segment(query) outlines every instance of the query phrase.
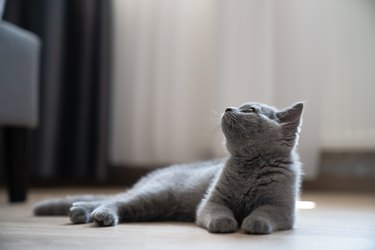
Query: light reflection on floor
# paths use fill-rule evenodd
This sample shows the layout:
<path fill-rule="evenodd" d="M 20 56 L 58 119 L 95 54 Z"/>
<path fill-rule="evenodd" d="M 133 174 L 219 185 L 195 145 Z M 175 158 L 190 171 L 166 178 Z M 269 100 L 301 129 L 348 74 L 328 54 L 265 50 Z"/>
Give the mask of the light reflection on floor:
<path fill-rule="evenodd" d="M 312 209 L 316 208 L 316 203 L 312 201 L 297 201 L 297 209 Z"/>

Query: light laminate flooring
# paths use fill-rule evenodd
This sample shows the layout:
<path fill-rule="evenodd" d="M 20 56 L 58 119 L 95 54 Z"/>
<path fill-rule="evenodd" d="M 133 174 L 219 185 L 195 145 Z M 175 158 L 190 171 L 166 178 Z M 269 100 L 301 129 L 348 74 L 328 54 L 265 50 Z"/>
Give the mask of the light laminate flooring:
<path fill-rule="evenodd" d="M 9 204 L 6 200 L 5 190 L 0 190 L 0 250 L 12 250 L 25 249 L 29 250 L 60 249 L 88 249 L 92 250 L 113 249 L 152 249 L 156 250 L 177 249 L 209 250 L 234 249 L 299 249 L 303 250 L 318 249 L 332 249 L 375 250 L 375 195 L 369 194 L 306 193 L 302 196 L 297 224 L 294 230 L 278 232 L 265 236 L 247 235 L 240 231 L 233 234 L 211 234 L 192 223 L 165 222 L 135 223 L 121 224 L 115 227 L 100 228 L 92 224 L 78 225 L 73 225 L 69 222 L 68 217 L 36 217 L 32 215 L 32 204 L 40 199 L 59 196 L 66 194 L 95 193 L 112 193 L 120 190 L 114 189 L 65 189 L 40 190 L 34 189 L 30 191 L 28 203 L 18 204 Z"/>

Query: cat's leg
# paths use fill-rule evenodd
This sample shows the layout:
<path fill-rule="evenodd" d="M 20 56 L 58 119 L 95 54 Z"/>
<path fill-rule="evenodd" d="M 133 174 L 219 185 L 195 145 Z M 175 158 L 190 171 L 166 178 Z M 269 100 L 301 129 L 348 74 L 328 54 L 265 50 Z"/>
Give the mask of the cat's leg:
<path fill-rule="evenodd" d="M 120 216 L 119 215 L 119 209 L 120 205 L 121 204 L 116 201 L 110 201 L 112 202 L 107 202 L 98 207 L 91 213 L 91 217 L 92 219 L 97 225 L 102 226 L 114 226 L 118 224 Z"/>
<path fill-rule="evenodd" d="M 69 216 L 72 223 L 77 224 L 89 223 L 92 222 L 91 214 L 93 210 L 94 210 L 102 204 L 103 204 L 103 201 L 94 201 L 90 202 L 74 202 L 69 210 Z"/>
<path fill-rule="evenodd" d="M 148 190 L 147 191 L 135 192 L 130 195 L 120 195 L 106 202 L 94 210 L 91 215 L 94 222 L 100 226 L 113 226 L 117 224 L 121 221 L 148 221 L 158 219 L 171 219 L 179 213 L 177 194 L 173 191 L 169 190 L 160 190 L 152 192 Z M 196 205 L 189 210 L 185 208 L 184 212 L 185 220 L 188 220 L 189 213 L 192 221 L 194 218 L 194 211 Z"/>
<path fill-rule="evenodd" d="M 255 234 L 269 234 L 275 231 L 280 230 L 287 230 L 292 228 L 294 223 L 294 208 L 289 206 L 279 206 L 265 205 L 257 208 L 248 216 L 243 220 L 241 227 L 246 233 Z"/>
<path fill-rule="evenodd" d="M 35 215 L 67 215 L 73 203 L 78 202 L 84 202 L 99 201 L 103 200 L 108 199 L 108 196 L 102 195 L 77 195 L 75 196 L 69 196 L 62 198 L 58 198 L 43 200 L 35 204 L 33 209 Z"/>
<path fill-rule="evenodd" d="M 234 232 L 238 229 L 238 224 L 236 220 L 233 215 L 233 212 L 228 208 L 222 204 L 220 204 L 208 201 L 198 209 L 196 223 L 200 226 L 207 229 L 210 233 L 229 233 Z"/>

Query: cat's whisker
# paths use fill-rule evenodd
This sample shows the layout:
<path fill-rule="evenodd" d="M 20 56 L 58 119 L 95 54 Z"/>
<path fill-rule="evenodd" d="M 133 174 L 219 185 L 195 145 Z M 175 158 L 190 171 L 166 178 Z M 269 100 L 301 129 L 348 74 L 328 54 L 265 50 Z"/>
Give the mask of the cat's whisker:
<path fill-rule="evenodd" d="M 211 112 L 217 116 L 221 117 L 222 115 L 222 113 L 220 112 L 218 112 L 213 109 L 211 109 Z"/>

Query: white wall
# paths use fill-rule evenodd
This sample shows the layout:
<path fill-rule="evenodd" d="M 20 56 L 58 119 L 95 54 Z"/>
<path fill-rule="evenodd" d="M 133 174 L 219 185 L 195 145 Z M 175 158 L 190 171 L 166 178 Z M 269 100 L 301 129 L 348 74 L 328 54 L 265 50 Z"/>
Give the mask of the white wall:
<path fill-rule="evenodd" d="M 374 110 L 375 106 L 375 1 L 371 0 L 330 0 L 325 3 L 326 13 L 326 24 L 328 43 L 326 68 L 327 66 L 329 78 L 327 83 L 322 90 L 322 102 L 323 106 L 321 119 L 322 127 L 322 146 L 327 149 L 332 150 L 375 150 L 375 114 Z"/>
<path fill-rule="evenodd" d="M 206 0 L 114 0 L 115 21 L 114 88 L 111 159 L 114 164 L 149 165 L 198 160 L 208 156 L 219 156 L 224 154 L 220 132 L 217 128 L 220 114 L 227 106 L 238 105 L 249 100 L 263 102 L 282 107 L 301 100 L 307 100 L 300 146 L 300 150 L 308 179 L 317 175 L 318 155 L 321 147 L 329 148 L 352 147 L 375 148 L 375 118 L 372 109 L 375 105 L 374 90 L 375 82 L 375 30 L 373 26 L 375 19 L 375 0 L 293 0 L 276 1 L 268 0 Z"/>
<path fill-rule="evenodd" d="M 134 165 L 154 165 L 195 160 L 202 158 L 208 151 L 207 144 L 214 129 L 209 130 L 208 113 L 212 116 L 210 107 L 212 83 L 212 52 L 211 47 L 213 36 L 213 1 L 187 0 L 115 0 L 114 5 L 114 35 L 114 61 L 114 89 L 111 161 L 119 165 L 127 164 Z"/>

